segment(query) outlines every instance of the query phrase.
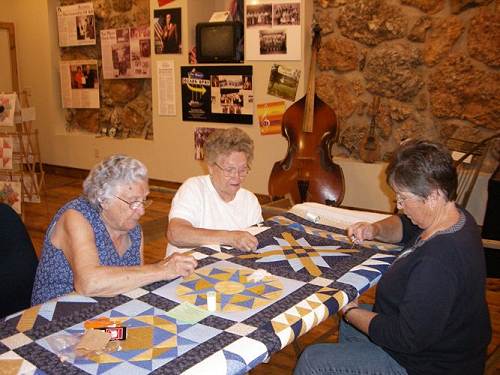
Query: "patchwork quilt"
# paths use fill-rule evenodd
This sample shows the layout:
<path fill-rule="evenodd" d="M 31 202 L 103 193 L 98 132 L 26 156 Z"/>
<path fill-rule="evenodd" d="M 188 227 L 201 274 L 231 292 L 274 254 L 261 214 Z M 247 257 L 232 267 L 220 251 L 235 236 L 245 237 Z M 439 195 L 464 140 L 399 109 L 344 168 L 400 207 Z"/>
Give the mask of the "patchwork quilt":
<path fill-rule="evenodd" d="M 12 315 L 0 323 L 0 367 L 4 373 L 63 374 L 85 373 L 90 374 L 147 374 L 152 372 L 174 374 L 243 374 L 314 327 L 372 286 L 390 266 L 401 249 L 396 246 L 369 241 L 361 246 L 353 246 L 342 229 L 311 222 L 288 212 L 261 223 L 262 231 L 257 236 L 259 243 L 257 251 L 251 253 L 221 246 L 220 252 L 208 247 L 197 248 L 192 253 L 198 260 L 199 266 L 193 275 L 168 282 L 158 282 L 112 298 L 93 298 L 70 294 Z M 127 339 L 119 342 L 113 350 L 84 357 L 74 356 L 74 343 L 85 331 L 84 322 L 104 317 L 116 321 L 127 328 Z M 209 311 L 207 292 L 216 292 L 215 311 Z"/>

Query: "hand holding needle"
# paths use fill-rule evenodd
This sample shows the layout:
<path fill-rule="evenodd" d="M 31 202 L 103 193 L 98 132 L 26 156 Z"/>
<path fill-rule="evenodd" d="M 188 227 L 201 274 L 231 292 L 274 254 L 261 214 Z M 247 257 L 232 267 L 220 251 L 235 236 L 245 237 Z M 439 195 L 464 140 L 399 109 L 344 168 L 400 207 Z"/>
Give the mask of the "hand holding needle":
<path fill-rule="evenodd" d="M 356 246 L 358 242 L 355 235 L 352 235 L 350 238 L 350 239 L 352 242 L 351 249 L 355 248 L 355 246 Z"/>

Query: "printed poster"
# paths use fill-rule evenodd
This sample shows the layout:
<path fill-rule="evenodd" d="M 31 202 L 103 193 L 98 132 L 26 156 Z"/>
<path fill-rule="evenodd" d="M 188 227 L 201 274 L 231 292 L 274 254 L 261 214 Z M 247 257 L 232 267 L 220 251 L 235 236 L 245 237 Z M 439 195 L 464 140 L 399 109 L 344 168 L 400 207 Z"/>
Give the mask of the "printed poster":
<path fill-rule="evenodd" d="M 59 47 L 88 45 L 96 45 L 95 16 L 92 2 L 91 2 L 57 7 L 58 30 L 59 38 Z"/>
<path fill-rule="evenodd" d="M 181 67 L 182 106 L 183 114 L 183 121 L 195 121 L 252 124 L 254 108 L 253 101 L 252 66 L 209 66 Z"/>
<path fill-rule="evenodd" d="M 158 97 L 158 114 L 161 116 L 176 116 L 176 98 L 175 81 L 174 62 L 170 60 L 162 60 L 157 62 Z"/>
<path fill-rule="evenodd" d="M 280 134 L 281 132 L 283 115 L 285 111 L 285 101 L 276 101 L 265 103 L 257 104 L 257 111 L 258 119 L 260 130 L 261 135 Z"/>
<path fill-rule="evenodd" d="M 141 78 L 147 78 L 151 77 L 151 61 L 150 33 L 149 26 L 101 30 L 100 34 L 101 38 L 102 66 L 104 79 Z"/>
<path fill-rule="evenodd" d="M 301 27 L 302 20 L 300 0 L 276 0 L 272 1 L 260 0 L 255 0 L 245 6 L 245 60 L 301 60 L 302 56 Z"/>
<path fill-rule="evenodd" d="M 97 64 L 97 60 L 73 60 L 69 61 L 60 61 L 60 76 L 62 104 L 63 108 L 100 108 L 99 93 L 99 77 Z"/>

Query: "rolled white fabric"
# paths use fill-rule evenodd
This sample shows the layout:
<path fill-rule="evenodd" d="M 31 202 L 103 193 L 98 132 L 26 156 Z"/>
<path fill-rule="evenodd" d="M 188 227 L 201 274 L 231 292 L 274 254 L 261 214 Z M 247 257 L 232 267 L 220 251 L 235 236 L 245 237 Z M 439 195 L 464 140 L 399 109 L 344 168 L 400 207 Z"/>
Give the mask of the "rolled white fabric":
<path fill-rule="evenodd" d="M 306 215 L 306 219 L 315 223 L 318 223 L 320 221 L 320 217 L 317 215 L 310 212 L 307 212 Z"/>

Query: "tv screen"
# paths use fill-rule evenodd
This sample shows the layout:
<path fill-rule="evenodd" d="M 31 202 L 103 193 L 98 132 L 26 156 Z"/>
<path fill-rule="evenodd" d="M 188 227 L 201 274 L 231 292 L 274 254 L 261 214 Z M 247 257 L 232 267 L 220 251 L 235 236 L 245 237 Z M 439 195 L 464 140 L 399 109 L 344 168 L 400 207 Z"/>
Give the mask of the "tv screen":
<path fill-rule="evenodd" d="M 241 62 L 242 58 L 241 53 L 238 46 L 242 35 L 242 24 L 239 22 L 212 22 L 210 23 L 198 23 L 196 27 L 196 35 L 197 57 L 198 62 L 216 63 L 219 62 Z"/>

